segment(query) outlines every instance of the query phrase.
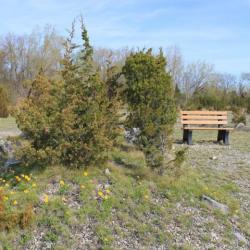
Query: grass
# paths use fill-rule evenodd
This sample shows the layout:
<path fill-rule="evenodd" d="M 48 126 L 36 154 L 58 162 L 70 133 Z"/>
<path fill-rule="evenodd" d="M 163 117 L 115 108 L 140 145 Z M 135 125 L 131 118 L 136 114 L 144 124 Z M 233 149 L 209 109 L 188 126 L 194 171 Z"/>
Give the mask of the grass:
<path fill-rule="evenodd" d="M 5 173 L 1 173 L 2 207 L 1 213 L 9 220 L 0 220 L 1 227 L 9 230 L 0 231 L 0 249 L 28 249 L 36 247 L 35 249 L 43 249 L 43 244 L 49 244 L 52 249 L 86 249 L 94 246 L 101 249 L 121 249 L 119 242 L 128 242 L 122 246 L 126 249 L 137 248 L 137 249 L 167 246 L 171 249 L 192 249 L 192 244 L 184 240 L 178 240 L 179 235 L 192 235 L 194 242 L 197 236 L 201 245 L 211 243 L 215 248 L 219 243 L 213 240 L 210 232 L 215 231 L 220 235 L 221 244 L 228 246 L 233 245 L 231 218 L 237 218 L 237 226 L 245 235 L 249 235 L 249 214 L 241 210 L 241 202 L 236 195 L 241 191 L 237 184 L 226 171 L 208 167 L 212 164 L 220 164 L 220 159 L 214 161 L 210 160 L 210 154 L 220 153 L 225 154 L 230 148 L 218 145 L 208 147 L 208 151 L 195 146 L 189 147 L 187 154 L 187 161 L 180 167 L 180 176 L 170 171 L 167 175 L 159 176 L 150 171 L 146 166 L 144 157 L 142 153 L 121 140 L 119 145 L 111 152 L 109 162 L 99 169 L 90 168 L 86 174 L 83 170 L 73 170 L 58 166 L 52 166 L 44 170 L 24 168 L 20 166 Z M 224 215 L 208 206 L 200 198 L 203 193 L 229 206 L 230 211 L 228 215 Z M 239 150 L 244 153 L 246 149 L 243 132 L 232 133 L 233 150 Z M 201 140 L 216 138 L 216 134 L 206 133 L 194 133 L 194 143 L 200 144 Z M 175 134 L 176 138 L 181 138 L 181 130 L 177 127 Z M 201 228 L 192 234 L 199 218 Z M 184 147 L 180 144 L 175 144 L 175 151 Z M 105 174 L 106 167 L 110 170 L 110 174 Z M 238 145 L 239 137 L 244 145 Z M 1 123 L 2 129 L 9 127 Z M 244 166 L 245 162 L 241 159 L 240 165 Z M 13 120 L 5 123 L 13 124 Z M 33 243 L 35 238 L 38 243 Z M 199 233 L 202 227 L 203 232 Z M 240 171 L 245 171 L 243 167 Z"/>
<path fill-rule="evenodd" d="M 67 238 L 70 242 L 71 235 L 70 228 L 75 227 L 86 222 L 91 221 L 91 229 L 95 235 L 97 244 L 101 244 L 105 249 L 111 247 L 115 239 L 113 235 L 115 234 L 116 238 L 131 237 L 133 233 L 139 241 L 145 243 L 144 247 L 149 247 L 169 240 L 168 235 L 164 230 L 164 225 L 168 223 L 172 219 L 169 214 L 174 213 L 172 205 L 184 199 L 189 204 L 200 203 L 199 198 L 202 193 L 213 195 L 216 198 L 220 197 L 230 205 L 229 193 L 232 191 L 228 187 L 219 189 L 215 187 L 210 190 L 206 189 L 206 184 L 201 181 L 198 173 L 191 169 L 174 182 L 171 176 L 163 177 L 151 176 L 152 180 L 135 178 L 130 174 L 133 170 L 116 166 L 113 162 L 106 166 L 110 169 L 110 176 L 103 175 L 103 170 L 89 169 L 88 176 L 84 176 L 82 170 L 68 170 L 62 167 L 54 166 L 42 172 L 33 172 L 33 176 L 29 182 L 21 176 L 21 181 L 17 181 L 11 176 L 8 177 L 9 181 L 4 183 L 3 188 L 9 199 L 5 204 L 9 212 L 15 213 L 18 210 L 24 209 L 28 204 L 32 204 L 32 207 L 36 208 L 36 213 L 35 220 L 30 228 L 25 228 L 25 235 L 30 235 L 34 227 L 41 228 L 46 232 L 43 238 L 44 241 L 49 242 L 55 247 Z M 183 228 L 190 227 L 190 215 L 178 215 L 177 219 Z M 29 239 L 19 235 L 19 242 L 23 245 L 28 244 Z M 127 160 L 131 160 L 132 155 L 131 152 L 127 155 Z M 47 204 L 44 199 L 45 194 L 49 195 Z M 79 205 L 79 209 L 71 205 L 75 202 Z M 18 203 L 15 208 L 12 204 L 15 199 Z M 19 229 L 14 227 L 13 229 L 18 235 Z M 162 204 L 157 204 L 154 200 L 160 200 Z M 115 221 L 115 225 L 111 224 L 110 221 Z M 137 152 L 134 158 L 138 160 Z M 73 195 L 76 199 L 71 201 Z M 16 194 L 10 194 L 15 190 Z M 64 246 L 70 248 L 70 244 Z M 59 184 L 63 180 L 64 184 Z M 122 156 L 126 158 L 126 154 Z M 10 185 L 6 187 L 6 183 Z M 106 187 L 107 183 L 111 183 Z"/>

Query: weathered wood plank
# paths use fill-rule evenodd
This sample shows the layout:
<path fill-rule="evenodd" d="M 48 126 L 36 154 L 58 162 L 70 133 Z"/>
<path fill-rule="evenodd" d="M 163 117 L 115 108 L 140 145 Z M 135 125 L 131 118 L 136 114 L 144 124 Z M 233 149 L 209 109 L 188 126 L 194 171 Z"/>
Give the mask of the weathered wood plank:
<path fill-rule="evenodd" d="M 234 129 L 232 128 L 225 127 L 227 128 L 219 127 L 221 128 L 217 127 L 187 127 L 189 126 L 185 127 L 182 129 L 187 130 L 217 130 L 215 131 L 221 130 L 223 130 L 230 131 Z"/>
<path fill-rule="evenodd" d="M 195 114 L 206 115 L 227 115 L 227 111 L 204 111 L 200 110 L 202 111 L 181 111 L 182 116 L 183 115 L 187 114 L 186 115 L 190 114 L 191 115 Z"/>
<path fill-rule="evenodd" d="M 182 120 L 186 119 L 184 120 L 227 120 L 227 116 L 223 115 L 225 116 L 212 115 L 208 116 L 210 115 L 182 115 L 181 118 Z"/>
<path fill-rule="evenodd" d="M 227 124 L 227 120 L 218 121 L 216 120 L 182 120 L 181 123 L 184 124 L 188 124 L 203 125 L 225 125 Z"/>

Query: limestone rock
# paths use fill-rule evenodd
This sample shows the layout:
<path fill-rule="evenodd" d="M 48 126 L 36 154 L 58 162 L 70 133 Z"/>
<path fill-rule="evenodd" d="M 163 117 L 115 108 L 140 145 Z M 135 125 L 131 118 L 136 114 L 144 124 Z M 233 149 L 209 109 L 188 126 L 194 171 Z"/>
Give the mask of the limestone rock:
<path fill-rule="evenodd" d="M 245 127 L 245 124 L 243 123 L 238 123 L 235 128 L 237 129 L 241 129 Z"/>
<path fill-rule="evenodd" d="M 246 244 L 247 244 L 247 240 L 242 234 L 238 232 L 234 232 L 234 234 L 238 241 L 243 243 Z"/>
<path fill-rule="evenodd" d="M 214 208 L 220 210 L 222 213 L 227 214 L 229 211 L 229 209 L 227 205 L 220 203 L 208 196 L 204 195 L 202 195 L 201 199 L 207 203 Z"/>

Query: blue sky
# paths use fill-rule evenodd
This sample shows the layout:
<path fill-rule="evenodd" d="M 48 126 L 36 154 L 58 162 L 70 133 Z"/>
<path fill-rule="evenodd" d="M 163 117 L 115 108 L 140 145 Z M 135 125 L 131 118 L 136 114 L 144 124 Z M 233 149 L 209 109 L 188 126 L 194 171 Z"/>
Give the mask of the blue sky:
<path fill-rule="evenodd" d="M 70 27 L 73 18 L 80 14 L 83 14 L 90 36 L 91 41 L 94 46 L 117 48 L 126 46 L 131 47 L 167 47 L 173 45 L 177 45 L 181 50 L 186 62 L 201 60 L 214 64 L 218 71 L 231 73 L 239 75 L 242 72 L 250 72 L 250 0 L 0 0 L 0 35 L 10 32 L 21 34 L 26 33 L 30 33 L 37 25 L 41 27 L 48 23 L 54 25 L 59 32 L 64 35 L 66 34 L 66 29 Z"/>

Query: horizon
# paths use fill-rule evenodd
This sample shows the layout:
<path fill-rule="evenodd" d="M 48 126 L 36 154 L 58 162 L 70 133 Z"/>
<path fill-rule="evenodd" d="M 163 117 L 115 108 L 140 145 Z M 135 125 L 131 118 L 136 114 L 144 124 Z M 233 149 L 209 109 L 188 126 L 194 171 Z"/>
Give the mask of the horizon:
<path fill-rule="evenodd" d="M 74 18 L 82 14 L 89 33 L 91 43 L 95 47 L 106 47 L 114 49 L 125 47 L 151 47 L 155 49 L 161 47 L 165 49 L 170 46 L 177 46 L 181 51 L 185 62 L 204 61 L 214 65 L 216 70 L 222 73 L 229 73 L 237 76 L 250 71 L 250 51 L 248 47 L 250 40 L 249 27 L 250 29 L 250 21 L 248 16 L 250 8 L 250 0 L 238 0 L 201 2 L 197 0 L 167 0 L 169 1 L 159 0 L 154 1 L 148 0 L 141 0 L 135 1 L 131 0 L 123 1 L 105 0 L 101 1 L 93 0 L 87 0 L 82 2 L 79 0 L 72 1 L 46 0 L 25 0 L 23 1 L 13 0 L 1 4 L 2 8 L 2 13 L 0 25 L 0 37 L 8 33 L 25 34 L 31 33 L 37 26 L 42 27 L 48 24 L 53 25 L 60 35 L 65 36 Z"/>

